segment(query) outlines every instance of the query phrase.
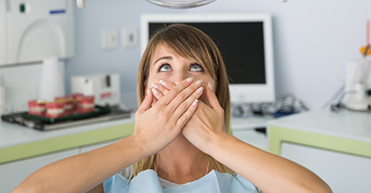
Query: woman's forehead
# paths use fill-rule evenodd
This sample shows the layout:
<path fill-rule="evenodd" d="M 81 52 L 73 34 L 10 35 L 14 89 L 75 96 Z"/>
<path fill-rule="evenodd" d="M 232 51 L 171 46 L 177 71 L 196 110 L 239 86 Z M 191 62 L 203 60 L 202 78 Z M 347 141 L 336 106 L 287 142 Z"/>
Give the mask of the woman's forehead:
<path fill-rule="evenodd" d="M 163 58 L 167 58 L 180 57 L 185 59 L 191 62 L 195 62 L 192 59 L 186 58 L 185 57 L 180 55 L 176 52 L 170 47 L 166 44 L 158 43 L 160 44 L 156 45 L 153 53 L 150 60 L 151 62 L 150 61 L 151 67 L 158 59 Z"/>

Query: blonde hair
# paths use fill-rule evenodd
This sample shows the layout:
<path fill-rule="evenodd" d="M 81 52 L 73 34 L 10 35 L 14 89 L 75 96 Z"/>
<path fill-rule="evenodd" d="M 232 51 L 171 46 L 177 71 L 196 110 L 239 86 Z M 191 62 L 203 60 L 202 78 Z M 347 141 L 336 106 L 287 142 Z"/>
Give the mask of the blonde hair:
<path fill-rule="evenodd" d="M 201 64 L 209 71 L 216 84 L 215 93 L 220 104 L 224 111 L 224 131 L 229 134 L 230 124 L 230 106 L 229 83 L 223 59 L 217 47 L 211 38 L 201 31 L 194 27 L 182 24 L 175 24 L 165 27 L 157 31 L 150 40 L 142 57 L 138 72 L 138 85 L 137 89 L 138 99 L 138 106 L 140 106 L 145 96 L 145 90 L 149 74 L 151 60 L 150 60 L 158 44 L 165 44 L 180 56 L 184 58 L 190 59 Z M 149 169 L 153 169 L 157 154 L 156 154 L 149 157 L 145 158 L 133 165 L 134 177 L 140 172 Z M 209 166 L 213 169 L 222 173 L 229 173 L 233 174 L 233 171 L 210 156 L 209 157 Z"/>

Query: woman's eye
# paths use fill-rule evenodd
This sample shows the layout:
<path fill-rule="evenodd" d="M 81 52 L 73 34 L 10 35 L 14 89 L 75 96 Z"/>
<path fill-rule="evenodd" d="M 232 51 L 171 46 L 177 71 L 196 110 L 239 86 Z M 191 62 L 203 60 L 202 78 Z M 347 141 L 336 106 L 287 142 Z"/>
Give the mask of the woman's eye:
<path fill-rule="evenodd" d="M 169 64 L 166 64 L 162 65 L 159 69 L 159 71 L 171 71 L 171 66 Z"/>
<path fill-rule="evenodd" d="M 191 69 L 193 71 L 200 71 L 200 72 L 204 71 L 203 67 L 201 65 L 197 64 L 192 64 Z"/>

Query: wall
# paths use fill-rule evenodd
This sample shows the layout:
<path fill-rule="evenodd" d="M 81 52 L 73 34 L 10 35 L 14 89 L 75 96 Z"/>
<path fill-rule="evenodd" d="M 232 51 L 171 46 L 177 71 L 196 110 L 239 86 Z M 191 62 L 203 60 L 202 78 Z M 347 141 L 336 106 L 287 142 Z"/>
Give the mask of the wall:
<path fill-rule="evenodd" d="M 121 77 L 121 86 L 122 100 L 129 108 L 136 108 L 136 96 L 137 70 L 139 66 L 140 58 L 140 52 L 139 41 L 137 47 L 128 49 L 124 49 L 121 45 L 121 41 L 119 36 L 119 47 L 112 50 L 102 50 L 101 47 L 100 31 L 106 29 L 116 29 L 120 30 L 127 27 L 137 27 L 139 36 L 139 28 L 140 14 L 145 13 L 160 13 L 185 12 L 182 10 L 176 10 L 159 7 L 144 0 L 90 0 L 84 9 L 75 9 L 76 50 L 75 57 L 66 61 L 66 92 L 70 93 L 70 82 L 71 76 L 78 75 L 101 73 L 119 73 Z"/>
<path fill-rule="evenodd" d="M 100 30 L 104 29 L 128 27 L 139 27 L 139 17 L 141 13 L 180 13 L 184 12 L 195 13 L 262 12 L 272 13 L 273 18 L 276 94 L 293 93 L 311 107 L 318 107 L 324 104 L 343 84 L 345 63 L 349 60 L 360 58 L 359 48 L 366 44 L 366 20 L 371 18 L 370 10 L 371 6 L 371 0 L 335 1 L 305 0 L 298 1 L 292 0 L 282 4 L 280 0 L 218 0 L 203 7 L 186 10 L 175 10 L 158 7 L 143 0 L 89 0 L 86 9 L 77 9 L 75 14 L 76 20 L 76 56 L 66 62 L 66 78 L 67 92 L 69 91 L 70 77 L 74 75 L 102 72 L 120 72 L 122 82 L 123 101 L 131 107 L 135 107 L 136 97 L 136 77 L 139 60 L 139 46 L 133 49 L 125 49 L 121 47 L 110 51 L 102 51 L 100 47 Z"/>

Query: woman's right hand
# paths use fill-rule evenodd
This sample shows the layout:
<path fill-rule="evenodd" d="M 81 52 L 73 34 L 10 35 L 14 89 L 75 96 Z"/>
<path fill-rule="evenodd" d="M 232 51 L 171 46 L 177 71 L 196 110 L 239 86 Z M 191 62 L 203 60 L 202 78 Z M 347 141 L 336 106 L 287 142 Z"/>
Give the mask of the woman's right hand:
<path fill-rule="evenodd" d="M 198 98 L 203 94 L 203 89 L 201 86 L 201 82 L 197 81 L 192 84 L 193 79 L 192 77 L 183 81 L 179 84 L 170 89 L 168 93 L 157 102 L 152 105 L 154 98 L 153 94 L 160 93 L 157 89 L 153 88 L 152 90 L 147 89 L 145 98 L 135 115 L 135 130 L 132 137 L 136 139 L 138 143 L 144 145 L 143 149 L 146 156 L 152 155 L 163 149 L 175 139 L 180 133 L 183 127 L 192 116 L 196 109 L 198 104 Z"/>

